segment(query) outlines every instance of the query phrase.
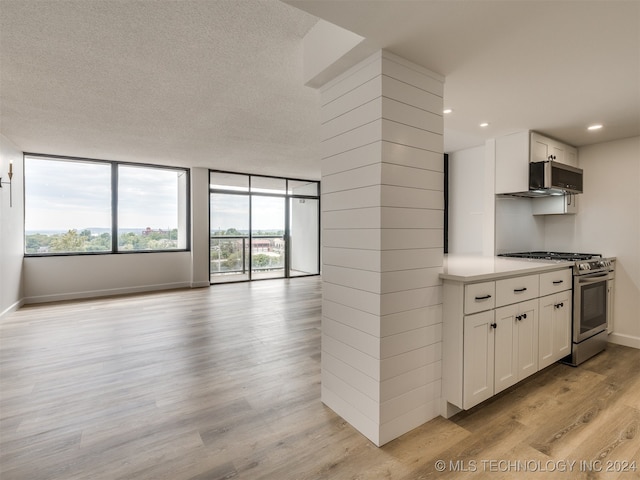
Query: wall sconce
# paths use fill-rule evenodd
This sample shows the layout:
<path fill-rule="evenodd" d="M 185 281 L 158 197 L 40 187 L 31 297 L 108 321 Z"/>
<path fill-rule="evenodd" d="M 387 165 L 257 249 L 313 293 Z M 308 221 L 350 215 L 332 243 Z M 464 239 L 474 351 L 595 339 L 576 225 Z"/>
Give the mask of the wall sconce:
<path fill-rule="evenodd" d="M 10 207 L 12 207 L 12 187 L 13 167 L 13 163 L 11 160 L 9 164 L 8 176 L 9 180 L 8 182 L 4 182 L 2 181 L 2 177 L 0 177 L 0 187 L 1 189 L 3 185 L 9 185 L 10 199 Z"/>

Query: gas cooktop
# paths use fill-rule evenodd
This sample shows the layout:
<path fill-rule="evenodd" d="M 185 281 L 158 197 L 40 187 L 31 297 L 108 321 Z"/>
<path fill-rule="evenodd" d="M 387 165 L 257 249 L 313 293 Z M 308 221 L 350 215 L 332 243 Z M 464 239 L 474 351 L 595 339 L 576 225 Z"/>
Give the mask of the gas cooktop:
<path fill-rule="evenodd" d="M 581 253 L 558 252 L 532 251 L 530 252 L 519 252 L 499 254 L 498 256 L 519 258 L 536 259 L 555 260 L 574 261 L 576 262 L 590 260 L 596 258 L 601 258 L 601 254 Z"/>

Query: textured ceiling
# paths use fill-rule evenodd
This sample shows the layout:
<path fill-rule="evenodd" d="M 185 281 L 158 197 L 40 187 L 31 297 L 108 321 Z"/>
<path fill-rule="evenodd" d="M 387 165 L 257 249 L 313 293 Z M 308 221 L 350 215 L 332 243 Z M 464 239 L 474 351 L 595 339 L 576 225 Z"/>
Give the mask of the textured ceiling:
<path fill-rule="evenodd" d="M 307 178 L 319 177 L 318 154 L 318 92 L 303 86 L 301 40 L 318 19 L 277 0 L 132 1 L 65 1 L 1 0 L 0 5 L 0 101 L 0 131 L 24 151 L 95 158 L 195 166 Z"/>
<path fill-rule="evenodd" d="M 127 0 L 0 0 L 0 132 L 25 151 L 86 157 L 194 166 L 304 178 L 319 178 L 319 98 L 315 90 L 302 86 L 302 38 L 320 17 L 363 36 L 372 43 L 445 76 L 445 104 L 455 110 L 445 118 L 445 152 L 483 144 L 485 139 L 524 129 L 537 130 L 577 146 L 640 135 L 640 1 L 555 1 L 533 0 L 504 1 L 302 0 Z M 590 122 L 603 122 L 606 128 L 593 134 L 585 130 Z M 487 129 L 478 128 L 481 121 L 491 122 Z"/>

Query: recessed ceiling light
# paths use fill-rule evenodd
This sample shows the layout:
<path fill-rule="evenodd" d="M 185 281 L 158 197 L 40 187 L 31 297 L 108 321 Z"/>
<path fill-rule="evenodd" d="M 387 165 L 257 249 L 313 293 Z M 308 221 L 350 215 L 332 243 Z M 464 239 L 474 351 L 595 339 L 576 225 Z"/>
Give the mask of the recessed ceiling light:
<path fill-rule="evenodd" d="M 592 130 L 598 130 L 604 127 L 603 126 L 602 124 L 595 124 L 590 126 L 589 125 L 588 130 L 594 131 Z"/>
<path fill-rule="evenodd" d="M 481 127 L 485 127 L 489 126 L 489 123 L 485 122 L 482 123 L 481 122 L 479 126 Z"/>
<path fill-rule="evenodd" d="M 443 110 L 443 114 L 449 114 L 453 112 L 453 109 L 449 108 L 447 108 Z"/>

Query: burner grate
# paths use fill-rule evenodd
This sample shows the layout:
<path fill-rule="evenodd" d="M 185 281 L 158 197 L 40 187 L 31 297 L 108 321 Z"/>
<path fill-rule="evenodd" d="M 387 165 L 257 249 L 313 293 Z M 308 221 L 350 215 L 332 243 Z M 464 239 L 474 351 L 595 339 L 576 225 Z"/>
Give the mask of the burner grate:
<path fill-rule="evenodd" d="M 539 259 L 553 260 L 576 261 L 584 261 L 596 258 L 601 258 L 601 254 L 583 253 L 559 252 L 532 251 L 530 252 L 517 252 L 500 254 L 499 256 L 516 258 Z"/>

